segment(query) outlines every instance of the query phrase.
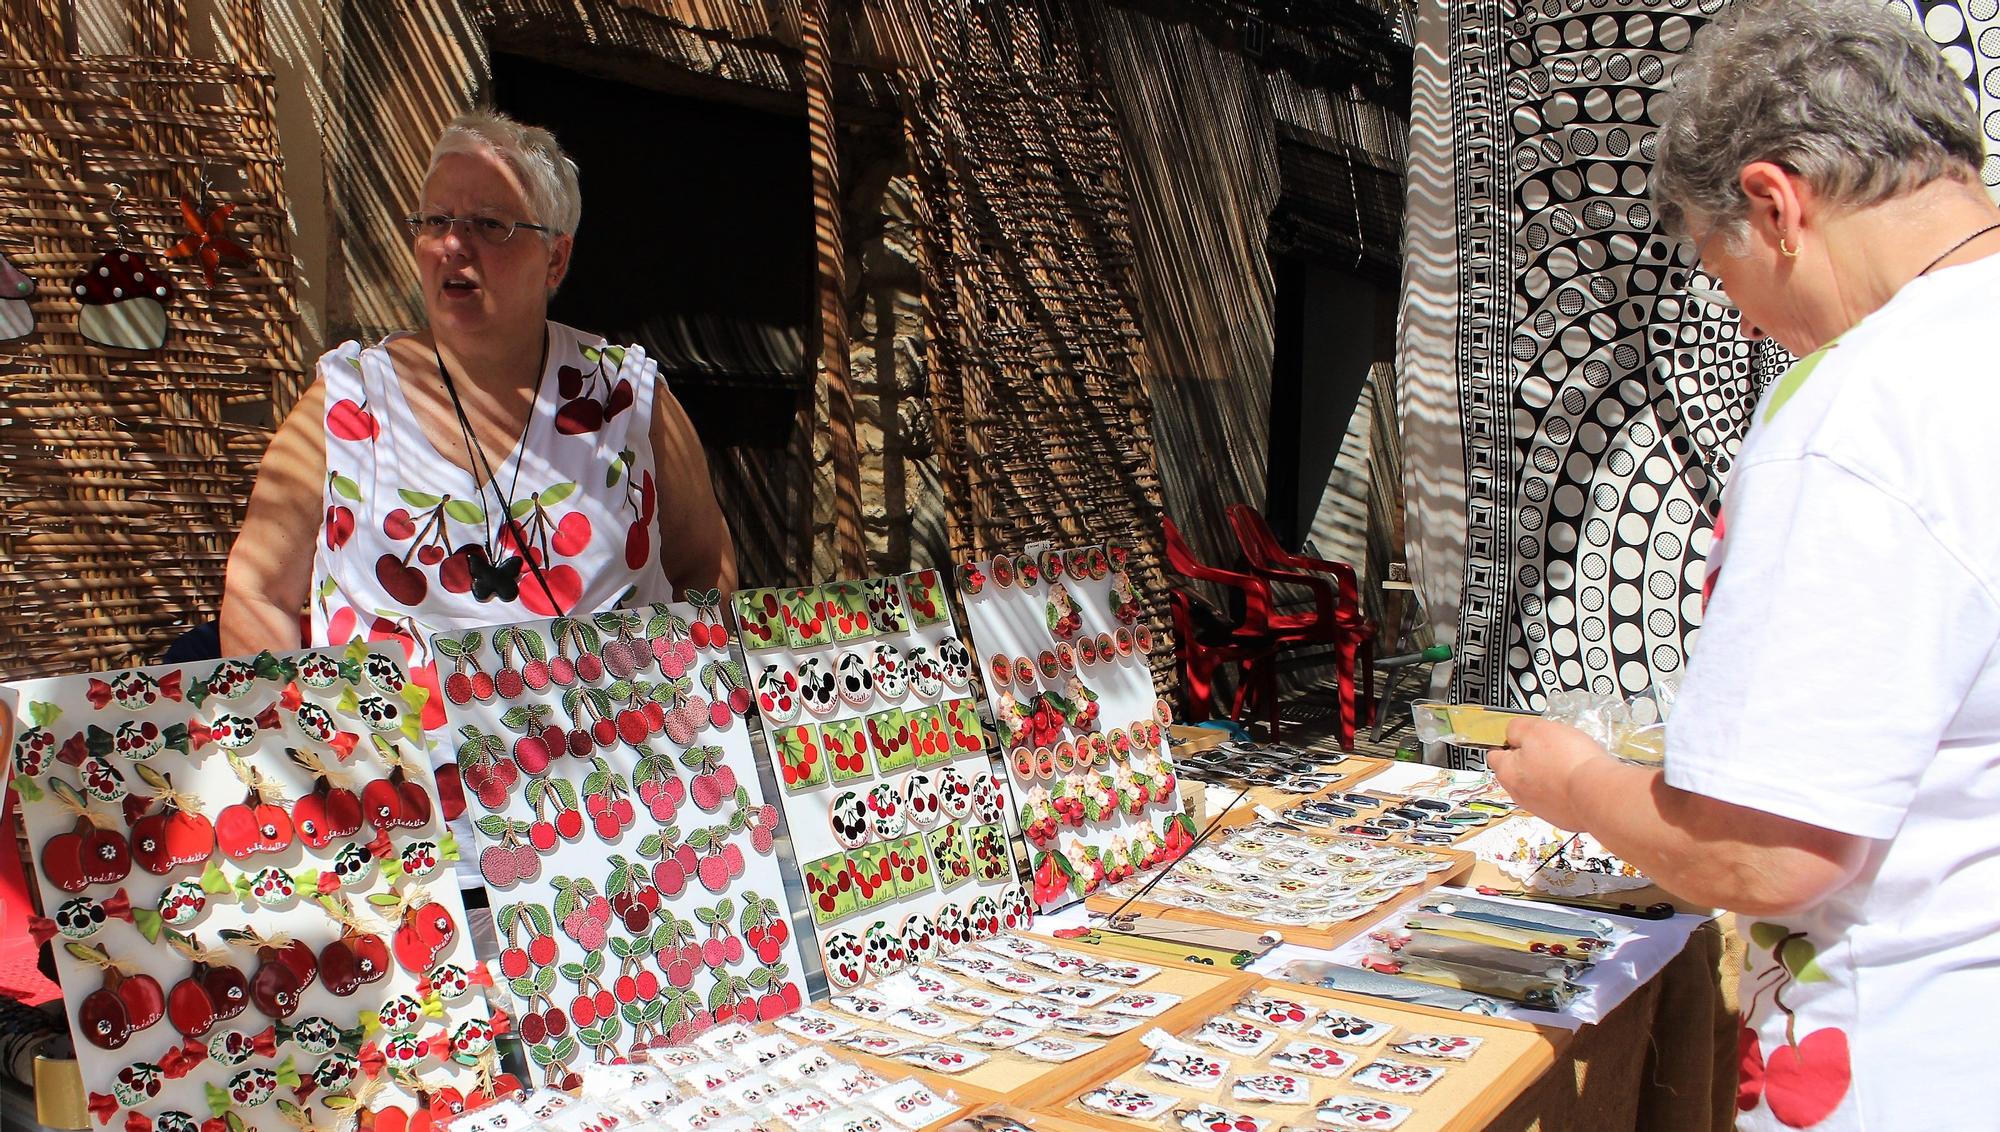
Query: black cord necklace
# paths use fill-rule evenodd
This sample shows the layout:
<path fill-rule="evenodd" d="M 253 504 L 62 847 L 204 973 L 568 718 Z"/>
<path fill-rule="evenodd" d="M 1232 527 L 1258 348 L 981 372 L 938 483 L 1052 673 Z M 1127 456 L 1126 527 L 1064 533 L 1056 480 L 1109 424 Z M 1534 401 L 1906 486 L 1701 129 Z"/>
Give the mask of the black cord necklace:
<path fill-rule="evenodd" d="M 485 505 L 485 489 L 479 489 L 482 505 L 482 547 L 459 547 L 458 554 L 474 548 L 483 553 L 467 554 L 472 594 L 477 602 L 518 600 L 521 568 L 526 564 L 552 602 L 556 600 L 539 567 L 517 540 L 516 553 L 498 560 L 490 509 Z M 538 371 L 529 419 L 515 454 L 512 483 L 504 490 L 470 424 L 455 382 L 434 341 L 434 358 L 450 397 L 469 456 L 477 461 L 474 473 L 483 473 L 503 516 L 502 525 L 513 521 L 514 490 L 518 485 L 527 434 L 533 425 L 534 405 L 539 404 L 539 392 L 546 369 L 548 342 L 545 328 L 542 366 Z"/>
<path fill-rule="evenodd" d="M 1916 275 L 1920 277 L 1927 274 L 1941 262 L 1981 236 L 2000 229 L 2000 222 L 1995 222 L 1973 232 L 1948 248 L 1928 263 Z"/>

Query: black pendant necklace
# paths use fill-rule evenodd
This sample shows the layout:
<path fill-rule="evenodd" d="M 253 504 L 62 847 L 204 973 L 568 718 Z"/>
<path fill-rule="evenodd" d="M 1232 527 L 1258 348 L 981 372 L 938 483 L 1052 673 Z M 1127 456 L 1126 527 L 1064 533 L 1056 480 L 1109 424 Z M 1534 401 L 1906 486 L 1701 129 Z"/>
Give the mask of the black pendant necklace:
<path fill-rule="evenodd" d="M 481 603 L 496 600 L 511 603 L 519 598 L 521 573 L 525 563 L 541 579 L 540 567 L 523 556 L 517 535 L 513 554 L 498 559 L 489 507 L 480 489 L 482 518 L 481 523 L 483 544 L 468 544 L 455 551 L 466 558 L 472 596 Z M 471 426 L 454 380 L 434 342 L 434 357 L 447 390 L 450 395 L 468 454 L 476 463 L 473 472 L 483 473 L 505 523 L 513 520 L 513 488 L 517 487 L 527 430 L 532 428 L 534 407 L 531 403 L 529 422 L 515 453 L 513 483 L 504 490 Z M 545 330 L 544 363 L 537 375 L 534 403 L 538 404 L 542 374 L 546 369 L 547 340 Z"/>

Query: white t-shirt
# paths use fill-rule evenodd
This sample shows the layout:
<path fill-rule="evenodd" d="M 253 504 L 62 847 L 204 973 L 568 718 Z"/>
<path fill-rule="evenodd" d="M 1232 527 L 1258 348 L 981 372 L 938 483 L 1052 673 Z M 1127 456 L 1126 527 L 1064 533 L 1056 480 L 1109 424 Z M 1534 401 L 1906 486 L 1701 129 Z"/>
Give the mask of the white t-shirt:
<path fill-rule="evenodd" d="M 1750 953 L 1739 996 L 1756 1045 L 1746 1039 L 1739 1129 L 1936 1130 L 2000 1128 L 2000 898 L 2000 544 L 2000 255 L 1918 278 L 1826 350 L 1804 361 L 1767 393 L 1724 496 L 1722 535 L 1708 563 L 1715 584 L 1696 653 L 1668 730 L 1666 780 L 1675 787 L 1872 840 L 1866 865 L 1852 883 L 1802 913 L 1740 922 Z"/>

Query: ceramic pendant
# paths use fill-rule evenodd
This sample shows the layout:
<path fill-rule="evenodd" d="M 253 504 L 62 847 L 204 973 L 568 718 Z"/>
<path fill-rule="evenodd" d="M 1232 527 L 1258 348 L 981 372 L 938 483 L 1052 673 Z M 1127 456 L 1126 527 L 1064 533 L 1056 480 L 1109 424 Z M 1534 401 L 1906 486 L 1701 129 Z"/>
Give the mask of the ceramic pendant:
<path fill-rule="evenodd" d="M 1276 1041 L 1277 1033 L 1259 1025 L 1235 1018 L 1219 1017 L 1206 1022 L 1189 1037 L 1193 1040 L 1227 1052 L 1254 1056 L 1261 1053 Z"/>
<path fill-rule="evenodd" d="M 1323 1102 L 1315 1112 L 1315 1119 L 1321 1124 L 1332 1128 L 1351 1130 L 1390 1130 L 1398 1127 L 1414 1112 L 1410 1108 L 1387 1101 L 1351 1095 L 1336 1095 Z"/>
<path fill-rule="evenodd" d="M 1169 1113 L 1181 1100 L 1173 1095 L 1156 1093 L 1121 1084 L 1110 1084 L 1090 1090 L 1077 1099 L 1085 1108 L 1117 1117 L 1135 1120 L 1154 1120 Z"/>
<path fill-rule="evenodd" d="M 1230 1064 L 1227 1060 L 1183 1047 L 1171 1047 L 1155 1051 L 1142 1068 L 1149 1073 L 1164 1080 L 1202 1090 L 1218 1087 L 1230 1072 Z"/>
<path fill-rule="evenodd" d="M 1390 1033 L 1393 1027 L 1382 1023 L 1338 1012 L 1330 1012 L 1311 1026 L 1307 1032 L 1312 1036 L 1325 1038 L 1350 1046 L 1366 1046 L 1375 1044 Z"/>
<path fill-rule="evenodd" d="M 1328 1044 L 1298 1041 L 1287 1044 L 1271 1056 L 1270 1063 L 1272 1068 L 1324 1077 L 1338 1077 L 1354 1064 L 1354 1057 Z"/>
<path fill-rule="evenodd" d="M 1423 1092 L 1446 1072 L 1443 1068 L 1383 1058 L 1378 1059 L 1355 1070 L 1352 1079 L 1357 1084 L 1390 1092 L 1414 1094 Z"/>
<path fill-rule="evenodd" d="M 1443 1060 L 1462 1061 L 1469 1060 L 1484 1042 L 1482 1038 L 1466 1035 L 1413 1035 L 1391 1044 L 1389 1048 L 1398 1054 L 1435 1058 Z"/>

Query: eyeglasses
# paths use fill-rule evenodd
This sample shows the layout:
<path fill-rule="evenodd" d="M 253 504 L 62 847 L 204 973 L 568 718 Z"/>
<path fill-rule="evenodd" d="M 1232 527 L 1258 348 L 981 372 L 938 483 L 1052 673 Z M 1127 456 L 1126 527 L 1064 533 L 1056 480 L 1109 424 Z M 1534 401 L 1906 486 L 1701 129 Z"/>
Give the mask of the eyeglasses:
<path fill-rule="evenodd" d="M 464 224 L 468 232 L 487 245 L 498 246 L 507 243 L 518 230 L 528 230 L 546 234 L 554 231 L 549 226 L 525 222 L 511 222 L 488 217 L 455 217 L 439 213 L 411 215 L 404 220 L 414 239 L 430 241 L 442 240 L 455 225 Z"/>

